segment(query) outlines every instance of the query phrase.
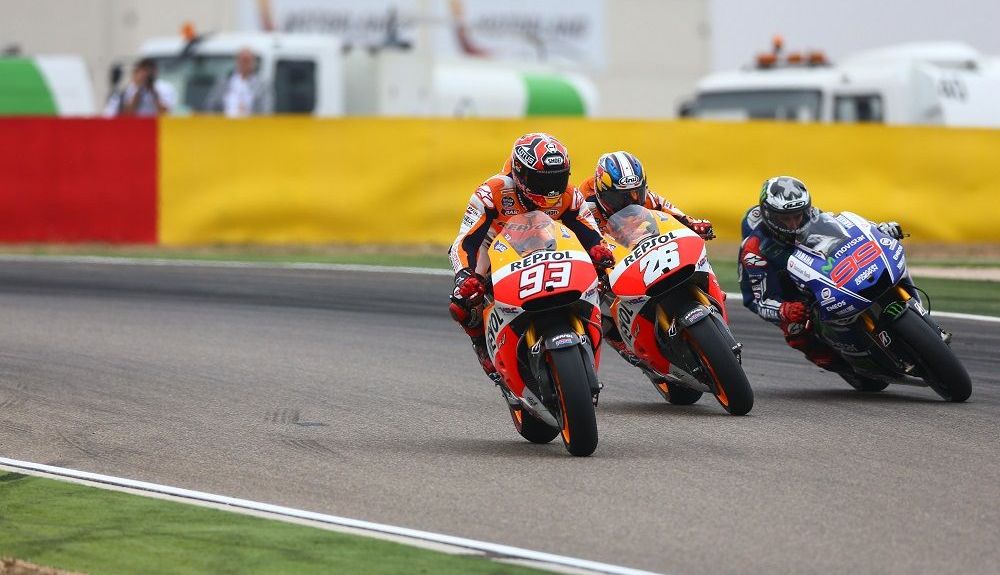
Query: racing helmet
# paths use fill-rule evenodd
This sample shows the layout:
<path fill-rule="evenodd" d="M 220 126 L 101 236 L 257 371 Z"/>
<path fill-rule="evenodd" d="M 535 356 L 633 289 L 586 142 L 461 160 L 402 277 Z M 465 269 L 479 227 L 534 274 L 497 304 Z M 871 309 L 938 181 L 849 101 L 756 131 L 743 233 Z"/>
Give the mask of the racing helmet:
<path fill-rule="evenodd" d="M 543 133 L 529 133 L 517 139 L 513 146 L 511 158 L 511 174 L 516 192 L 523 203 L 530 209 L 543 209 L 557 206 L 569 183 L 570 169 L 570 160 L 566 148 L 553 136 Z"/>
<path fill-rule="evenodd" d="M 647 189 L 647 178 L 641 163 L 632 153 L 622 151 L 603 154 L 599 159 L 595 173 L 595 193 L 598 206 L 607 217 L 627 206 L 633 204 L 643 205 L 646 199 Z"/>
<path fill-rule="evenodd" d="M 762 219 L 765 225 L 775 236 L 778 240 L 787 243 L 794 243 L 797 235 L 806 227 L 810 220 L 812 210 L 811 197 L 804 183 L 796 178 L 788 176 L 778 176 L 765 180 L 760 193 L 759 205 Z"/>

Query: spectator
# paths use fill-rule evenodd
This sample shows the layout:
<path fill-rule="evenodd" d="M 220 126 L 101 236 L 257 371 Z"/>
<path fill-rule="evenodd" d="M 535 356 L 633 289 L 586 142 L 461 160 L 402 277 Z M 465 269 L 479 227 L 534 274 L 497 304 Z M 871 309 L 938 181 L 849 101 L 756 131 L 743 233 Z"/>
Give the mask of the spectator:
<path fill-rule="evenodd" d="M 209 109 L 222 112 L 228 117 L 234 118 L 272 113 L 271 90 L 256 72 L 257 58 L 249 49 L 244 48 L 236 56 L 236 69 L 214 88 L 209 99 Z"/>
<path fill-rule="evenodd" d="M 150 58 L 143 58 L 134 65 L 131 79 L 125 87 L 116 91 L 109 99 L 104 112 L 104 117 L 136 116 L 151 117 L 169 113 L 175 103 L 175 93 L 171 85 L 157 78 L 157 70 L 155 61 Z"/>

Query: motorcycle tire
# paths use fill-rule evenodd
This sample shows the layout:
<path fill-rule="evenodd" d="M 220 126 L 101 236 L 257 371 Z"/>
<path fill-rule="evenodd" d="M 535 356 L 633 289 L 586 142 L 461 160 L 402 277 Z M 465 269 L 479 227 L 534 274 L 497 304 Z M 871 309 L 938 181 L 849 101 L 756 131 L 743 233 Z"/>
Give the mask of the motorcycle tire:
<path fill-rule="evenodd" d="M 971 394 L 971 380 L 969 374 L 948 345 L 943 342 L 939 334 L 915 312 L 908 310 L 893 323 L 890 330 L 910 350 L 909 359 L 919 366 L 924 380 L 940 397 L 951 402 L 964 402 Z"/>
<path fill-rule="evenodd" d="M 526 410 L 520 407 L 515 408 L 508 405 L 509 410 L 516 429 L 521 436 L 530 442 L 538 444 L 547 444 L 560 434 L 560 430 L 553 427 L 545 423 Z"/>
<path fill-rule="evenodd" d="M 710 319 L 693 324 L 686 329 L 687 340 L 691 348 L 708 374 L 712 386 L 715 390 L 715 396 L 724 409 L 731 415 L 744 415 L 752 409 L 754 401 L 754 395 L 742 366 L 720 331 L 719 327 L 714 320 Z"/>
<path fill-rule="evenodd" d="M 595 451 L 598 443 L 598 434 L 595 410 L 588 380 L 584 353 L 578 346 L 548 350 L 549 370 L 557 395 L 562 428 L 558 431 L 568 452 L 575 456 L 589 456 Z"/>

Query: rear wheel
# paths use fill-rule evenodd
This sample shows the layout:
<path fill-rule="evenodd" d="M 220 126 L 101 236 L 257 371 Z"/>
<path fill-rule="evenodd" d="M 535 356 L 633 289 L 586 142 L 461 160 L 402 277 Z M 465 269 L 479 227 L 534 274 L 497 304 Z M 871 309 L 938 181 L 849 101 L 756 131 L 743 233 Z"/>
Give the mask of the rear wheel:
<path fill-rule="evenodd" d="M 946 400 L 953 402 L 964 402 L 971 394 L 971 379 L 964 367 L 947 344 L 943 342 L 939 334 L 916 313 L 911 310 L 904 313 L 891 325 L 891 330 L 911 352 L 909 359 L 919 366 L 923 378 L 933 390 Z"/>
<path fill-rule="evenodd" d="M 698 358 L 708 377 L 711 386 L 715 391 L 716 398 L 726 411 L 732 415 L 744 415 L 752 409 L 754 400 L 753 391 L 738 359 L 722 334 L 719 327 L 713 319 L 709 318 L 686 328 L 686 338 L 692 350 Z"/>
<path fill-rule="evenodd" d="M 595 411 L 586 369 L 584 355 L 578 346 L 548 350 L 550 372 L 557 396 L 562 427 L 558 432 L 561 436 L 568 452 L 575 456 L 589 456 L 595 451 L 598 441 L 598 435 Z"/>
<path fill-rule="evenodd" d="M 515 428 L 522 437 L 533 443 L 540 444 L 545 444 L 551 442 L 560 432 L 560 430 L 549 426 L 522 407 L 515 407 L 508 405 Z"/>

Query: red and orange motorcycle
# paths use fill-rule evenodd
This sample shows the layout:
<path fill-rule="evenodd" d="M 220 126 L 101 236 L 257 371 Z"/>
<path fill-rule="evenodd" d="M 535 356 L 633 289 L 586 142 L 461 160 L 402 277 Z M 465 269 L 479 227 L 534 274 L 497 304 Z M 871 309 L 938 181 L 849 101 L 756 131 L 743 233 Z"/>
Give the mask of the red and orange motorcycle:
<path fill-rule="evenodd" d="M 668 214 L 632 204 L 609 217 L 609 236 L 607 240 L 615 255 L 616 265 L 609 273 L 608 280 L 614 299 L 610 306 L 610 315 L 628 348 L 663 379 L 653 385 L 671 403 L 688 404 L 696 402 L 704 392 L 712 393 L 727 412 L 734 415 L 743 415 L 752 410 L 754 395 L 741 364 L 741 347 L 729 329 L 723 293 L 708 261 L 705 240 Z"/>
<path fill-rule="evenodd" d="M 491 294 L 487 298 L 483 313 L 488 351 L 503 381 L 500 387 L 519 435 L 534 443 L 548 443 L 560 434 L 567 451 L 576 456 L 589 456 L 597 448 L 598 434 L 595 407 L 600 387 L 596 374 L 601 340 L 598 277 L 589 256 L 573 233 L 540 210 L 512 217 L 503 227 L 489 246 Z"/>

